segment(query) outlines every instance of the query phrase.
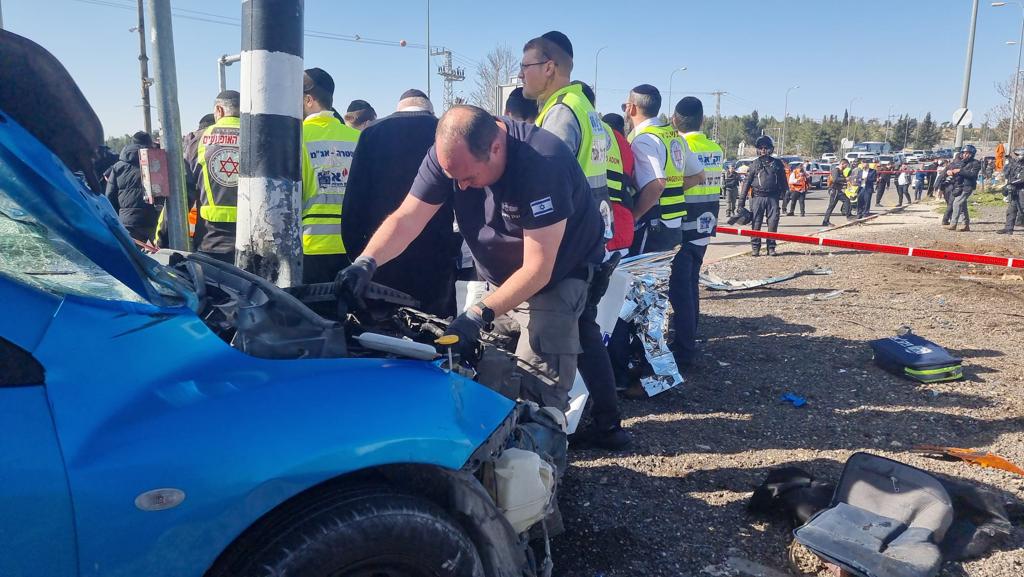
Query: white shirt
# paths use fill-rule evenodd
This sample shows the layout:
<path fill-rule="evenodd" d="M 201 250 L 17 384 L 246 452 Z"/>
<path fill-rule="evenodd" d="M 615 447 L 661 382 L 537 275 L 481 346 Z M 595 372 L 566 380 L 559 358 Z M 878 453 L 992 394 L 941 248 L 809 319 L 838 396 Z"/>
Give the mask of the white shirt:
<path fill-rule="evenodd" d="M 662 126 L 667 125 L 656 118 L 650 118 L 637 125 L 631 133 L 636 135 L 630 144 L 634 155 L 634 175 L 638 191 L 642 189 L 653 180 L 665 178 L 664 168 L 667 160 L 667 150 L 661 140 L 652 134 L 637 134 L 647 126 Z M 680 137 L 684 154 L 684 177 L 699 174 L 704 170 L 699 158 L 691 152 L 685 139 Z"/>

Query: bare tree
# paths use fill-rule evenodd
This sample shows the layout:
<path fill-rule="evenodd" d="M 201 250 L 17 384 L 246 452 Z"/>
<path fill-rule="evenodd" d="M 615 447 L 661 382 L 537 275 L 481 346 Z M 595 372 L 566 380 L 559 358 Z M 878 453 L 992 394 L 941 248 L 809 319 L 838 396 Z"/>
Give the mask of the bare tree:
<path fill-rule="evenodd" d="M 1013 94 L 1013 80 L 1012 75 L 1006 81 L 995 83 L 996 92 L 1004 99 L 1002 103 L 990 109 L 990 118 L 995 129 L 1001 134 L 997 137 L 1001 140 L 1008 129 L 1011 116 L 1011 105 Z M 1018 95 L 1017 108 L 1014 123 L 1014 139 L 1019 144 L 1024 138 L 1024 89 Z"/>
<path fill-rule="evenodd" d="M 495 93 L 497 86 L 508 82 L 509 78 L 518 72 L 517 66 L 518 62 L 516 56 L 507 45 L 500 44 L 490 51 L 477 67 L 476 87 L 471 94 L 471 99 L 473 103 L 487 110 L 493 114 L 501 114 L 503 110 L 495 110 Z"/>

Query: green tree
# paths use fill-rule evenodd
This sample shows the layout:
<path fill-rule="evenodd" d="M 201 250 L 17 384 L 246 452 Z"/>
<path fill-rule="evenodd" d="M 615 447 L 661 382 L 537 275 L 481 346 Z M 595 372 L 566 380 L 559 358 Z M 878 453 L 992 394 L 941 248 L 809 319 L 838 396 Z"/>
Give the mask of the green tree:
<path fill-rule="evenodd" d="M 918 124 L 917 129 L 914 135 L 914 145 L 916 148 L 929 149 L 935 145 L 941 139 L 941 134 L 936 124 L 932 119 L 929 111 L 922 122 Z"/>

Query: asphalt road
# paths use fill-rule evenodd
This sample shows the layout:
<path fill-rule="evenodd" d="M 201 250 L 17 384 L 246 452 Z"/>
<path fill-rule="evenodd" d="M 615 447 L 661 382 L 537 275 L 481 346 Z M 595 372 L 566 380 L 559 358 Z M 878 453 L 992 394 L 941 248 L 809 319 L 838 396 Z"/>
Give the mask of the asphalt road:
<path fill-rule="evenodd" d="M 806 201 L 806 216 L 799 217 L 799 205 L 796 209 L 796 216 L 781 216 L 778 232 L 808 235 L 822 230 L 821 224 L 828 202 L 828 191 L 823 189 L 808 191 Z M 720 234 L 712 240 L 705 257 L 705 263 L 745 250 L 749 250 L 751 240 L 733 235 Z M 894 184 L 889 186 L 882 199 L 883 208 L 894 206 L 896 202 L 896 193 Z M 840 212 L 842 205 L 836 207 L 830 220 L 833 225 L 840 225 L 846 223 L 846 219 Z M 726 203 L 724 198 L 721 203 L 720 218 L 720 225 L 727 226 L 726 209 Z M 874 202 L 871 209 L 874 213 Z"/>

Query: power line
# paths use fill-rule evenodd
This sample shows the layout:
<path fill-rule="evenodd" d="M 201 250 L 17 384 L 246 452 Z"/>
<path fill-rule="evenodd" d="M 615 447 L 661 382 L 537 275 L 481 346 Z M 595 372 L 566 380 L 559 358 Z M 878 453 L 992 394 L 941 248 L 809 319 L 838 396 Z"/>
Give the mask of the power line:
<path fill-rule="evenodd" d="M 364 37 L 358 34 L 343 34 L 311 29 L 304 29 L 304 36 L 312 38 L 341 41 L 353 43 L 416 49 L 427 49 L 427 44 L 405 42 L 404 46 L 401 41 Z M 203 11 L 180 8 L 173 8 L 172 13 L 176 18 L 241 28 L 241 19 Z M 122 9 L 132 11 L 137 8 L 128 0 L 121 1 L 117 0 L 71 0 L 84 4 Z M 453 56 L 477 67 L 479 62 L 452 52 Z"/>

